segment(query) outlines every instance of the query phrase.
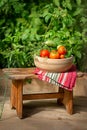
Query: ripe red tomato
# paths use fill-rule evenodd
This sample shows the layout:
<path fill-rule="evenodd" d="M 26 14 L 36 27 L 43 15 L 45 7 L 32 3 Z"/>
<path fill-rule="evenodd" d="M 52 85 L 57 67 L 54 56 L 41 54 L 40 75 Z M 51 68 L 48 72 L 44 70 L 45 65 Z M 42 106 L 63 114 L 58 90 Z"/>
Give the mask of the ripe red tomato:
<path fill-rule="evenodd" d="M 61 59 L 65 58 L 65 55 L 61 54 L 60 56 L 60 60 Z"/>
<path fill-rule="evenodd" d="M 52 50 L 50 53 L 49 58 L 54 59 L 59 59 L 60 55 L 59 55 L 58 51 Z"/>
<path fill-rule="evenodd" d="M 46 49 L 44 49 L 40 51 L 40 56 L 43 57 L 49 57 L 50 52 Z"/>
<path fill-rule="evenodd" d="M 67 51 L 66 48 L 62 45 L 58 47 L 58 53 L 60 54 L 64 54 L 62 55 L 66 54 Z"/>

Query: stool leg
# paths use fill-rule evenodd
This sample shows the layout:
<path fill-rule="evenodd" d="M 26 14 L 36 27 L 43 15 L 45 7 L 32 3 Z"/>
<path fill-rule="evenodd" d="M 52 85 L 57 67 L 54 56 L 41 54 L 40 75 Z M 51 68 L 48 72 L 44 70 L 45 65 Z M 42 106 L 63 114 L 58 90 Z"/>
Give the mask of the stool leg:
<path fill-rule="evenodd" d="M 12 109 L 16 108 L 17 104 L 16 106 L 17 102 L 17 86 L 16 88 L 17 84 L 15 81 L 12 81 L 11 92 L 10 99 L 11 107 Z"/>
<path fill-rule="evenodd" d="M 57 101 L 58 105 L 63 105 L 62 100 L 63 102 L 63 98 L 58 98 Z M 59 89 L 58 93 L 64 93 L 64 92 L 63 88 L 59 87 Z"/>
<path fill-rule="evenodd" d="M 17 114 L 19 118 L 22 118 L 23 116 L 23 80 L 15 80 L 13 81 L 12 82 L 11 96 L 11 104 L 12 108 L 16 108 Z"/>
<path fill-rule="evenodd" d="M 64 89 L 64 93 L 63 104 L 65 105 L 66 109 L 69 114 L 73 114 L 73 91 L 69 91 Z"/>
<path fill-rule="evenodd" d="M 17 109 L 16 107 L 18 117 L 21 118 L 23 117 L 23 80 L 17 80 Z"/>

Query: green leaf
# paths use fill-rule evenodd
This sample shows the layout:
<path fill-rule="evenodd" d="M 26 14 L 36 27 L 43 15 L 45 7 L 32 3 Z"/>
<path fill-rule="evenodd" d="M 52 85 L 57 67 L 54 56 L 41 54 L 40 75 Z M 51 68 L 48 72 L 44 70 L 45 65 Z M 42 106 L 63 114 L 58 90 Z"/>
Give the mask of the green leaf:
<path fill-rule="evenodd" d="M 62 2 L 63 7 L 68 8 L 70 10 L 72 10 L 72 6 L 70 0 L 66 0 Z"/>
<path fill-rule="evenodd" d="M 82 13 L 83 9 L 81 8 L 77 8 L 73 14 L 73 16 L 76 16 Z"/>
<path fill-rule="evenodd" d="M 78 6 L 81 5 L 81 0 L 76 0 L 76 2 Z"/>
<path fill-rule="evenodd" d="M 76 58 L 77 56 L 80 60 L 81 59 L 81 55 L 82 56 L 80 52 L 78 51 L 75 52 Z"/>
<path fill-rule="evenodd" d="M 22 38 L 21 36 L 22 40 L 26 40 L 28 38 L 29 34 L 29 29 L 26 29 L 23 33 Z"/>
<path fill-rule="evenodd" d="M 58 7 L 60 6 L 60 1 L 58 0 L 53 0 L 54 4 Z"/>
<path fill-rule="evenodd" d="M 46 14 L 45 21 L 47 24 L 49 20 L 50 20 L 51 16 L 51 15 L 49 12 L 47 16 Z"/>
<path fill-rule="evenodd" d="M 4 25 L 5 20 L 6 19 L 1 19 L 0 22 L 0 27 L 3 23 Z"/>
<path fill-rule="evenodd" d="M 38 34 L 34 35 L 36 36 L 36 40 L 39 41 L 40 40 L 40 36 Z"/>

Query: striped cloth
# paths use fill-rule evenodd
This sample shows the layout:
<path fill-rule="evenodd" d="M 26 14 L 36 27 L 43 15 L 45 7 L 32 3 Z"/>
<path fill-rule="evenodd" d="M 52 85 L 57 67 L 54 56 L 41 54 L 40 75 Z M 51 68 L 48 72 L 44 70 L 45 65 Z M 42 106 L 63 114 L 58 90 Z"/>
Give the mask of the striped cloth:
<path fill-rule="evenodd" d="M 48 83 L 54 84 L 58 86 L 68 90 L 71 91 L 72 91 L 74 86 L 75 86 L 76 76 L 77 76 L 76 69 L 75 65 L 73 65 L 71 69 L 67 72 L 59 73 L 55 73 L 44 71 L 38 68 L 35 69 L 34 73 L 37 74 L 39 79 L 45 81 L 50 82 Z"/>

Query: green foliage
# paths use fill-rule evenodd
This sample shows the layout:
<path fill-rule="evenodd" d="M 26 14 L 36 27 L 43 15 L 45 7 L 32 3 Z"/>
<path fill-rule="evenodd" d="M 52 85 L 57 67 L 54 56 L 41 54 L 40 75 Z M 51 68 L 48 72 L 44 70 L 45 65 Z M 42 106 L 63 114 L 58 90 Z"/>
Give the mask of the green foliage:
<path fill-rule="evenodd" d="M 40 49 L 43 48 L 48 48 L 52 49 L 57 47 L 55 46 L 62 44 L 66 46 L 68 51 L 67 56 L 68 57 L 73 54 L 75 58 L 75 62 L 78 67 L 79 68 L 81 64 L 81 60 L 84 54 L 85 57 L 85 53 L 83 50 L 86 45 L 87 41 L 86 35 L 87 31 L 87 27 L 86 10 L 86 4 L 84 4 L 87 1 L 83 0 L 85 1 L 82 4 L 82 0 L 73 0 L 75 1 L 69 0 L 43 0 L 36 0 L 38 1 L 32 0 L 28 0 L 30 1 L 24 0 L 1 0 L 0 3 L 0 51 L 1 67 L 29 67 L 34 66 L 33 57 L 35 53 L 38 54 Z M 45 44 L 47 41 L 51 41 L 55 45 L 50 47 L 49 46 Z"/>

